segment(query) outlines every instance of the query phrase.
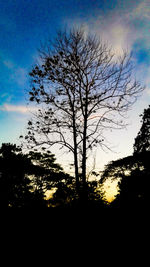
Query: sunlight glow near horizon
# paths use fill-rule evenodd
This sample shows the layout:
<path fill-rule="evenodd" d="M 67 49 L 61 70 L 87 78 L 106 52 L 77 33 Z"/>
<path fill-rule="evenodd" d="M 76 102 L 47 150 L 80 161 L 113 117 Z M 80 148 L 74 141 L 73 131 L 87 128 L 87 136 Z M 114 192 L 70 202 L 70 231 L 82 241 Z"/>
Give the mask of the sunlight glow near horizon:
<path fill-rule="evenodd" d="M 118 181 L 112 181 L 114 182 L 110 181 L 108 181 L 104 184 L 103 189 L 106 193 L 105 192 L 105 197 L 108 202 L 108 203 L 113 201 L 118 193 L 118 189 L 117 184 L 118 186 Z"/>

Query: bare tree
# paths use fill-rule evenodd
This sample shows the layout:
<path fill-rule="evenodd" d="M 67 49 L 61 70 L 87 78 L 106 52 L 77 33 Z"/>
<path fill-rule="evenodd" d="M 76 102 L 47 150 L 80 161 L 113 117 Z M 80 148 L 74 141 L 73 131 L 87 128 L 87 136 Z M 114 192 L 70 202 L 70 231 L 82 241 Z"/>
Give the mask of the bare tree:
<path fill-rule="evenodd" d="M 80 181 L 86 185 L 86 162 L 90 152 L 94 147 L 101 146 L 106 146 L 105 141 L 104 130 L 112 128 L 120 128 L 124 126 L 124 119 L 120 118 L 133 104 L 139 94 L 144 88 L 132 77 L 133 70 L 130 55 L 125 52 L 117 59 L 111 49 L 103 42 L 95 36 L 86 35 L 84 31 L 74 29 L 69 32 L 59 32 L 54 42 L 43 46 L 40 50 L 40 63 L 36 64 L 30 73 L 31 79 L 30 101 L 34 101 L 41 106 L 37 113 L 28 123 L 28 133 L 25 138 L 31 143 L 35 145 L 41 145 L 45 144 L 51 146 L 57 144 L 68 149 L 74 156 L 74 161 L 76 184 L 78 189 Z M 83 172 L 79 176 L 79 166 Z"/>

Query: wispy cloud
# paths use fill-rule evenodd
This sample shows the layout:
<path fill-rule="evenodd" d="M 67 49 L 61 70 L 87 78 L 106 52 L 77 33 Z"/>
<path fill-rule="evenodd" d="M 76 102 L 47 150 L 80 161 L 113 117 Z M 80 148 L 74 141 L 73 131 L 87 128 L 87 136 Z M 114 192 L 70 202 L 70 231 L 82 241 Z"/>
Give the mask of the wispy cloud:
<path fill-rule="evenodd" d="M 75 26 L 80 27 L 78 26 L 83 25 L 86 31 L 86 32 L 91 31 L 101 36 L 102 40 L 107 41 L 111 45 L 114 50 L 116 54 L 120 55 L 125 48 L 130 52 L 132 49 L 135 42 L 140 39 L 144 40 L 143 45 L 149 45 L 150 37 L 149 31 L 150 31 L 150 0 L 138 0 L 136 5 L 129 0 L 124 5 L 124 9 L 119 9 L 117 6 L 113 11 L 109 10 L 105 15 L 101 10 L 97 11 L 97 15 L 89 17 L 84 20 L 84 18 L 74 18 L 73 20 L 67 18 L 65 22 L 70 27 Z"/>
<path fill-rule="evenodd" d="M 111 15 L 104 15 L 100 13 L 100 14 L 95 17 L 88 18 L 88 20 L 84 21 L 81 19 L 72 20 L 67 18 L 66 22 L 69 27 L 73 26 L 78 27 L 82 26 L 83 27 L 87 35 L 89 31 L 90 32 L 94 33 L 101 38 L 101 40 L 108 43 L 112 48 L 116 55 L 116 56 L 120 56 L 123 52 L 123 50 L 127 50 L 130 52 L 132 48 L 132 46 L 136 38 L 135 32 L 133 29 L 126 16 L 124 17 L 116 13 L 116 16 L 109 14 Z"/>
<path fill-rule="evenodd" d="M 150 84 L 148 76 L 149 74 L 147 70 L 150 60 L 150 0 L 137 0 L 137 3 L 133 3 L 129 0 L 126 0 L 123 9 L 119 6 L 112 10 L 108 10 L 104 14 L 99 8 L 95 16 L 88 17 L 84 18 L 74 18 L 73 20 L 66 18 L 66 24 L 70 27 L 75 26 L 80 27 L 82 24 L 87 34 L 89 32 L 95 33 L 104 41 L 108 43 L 112 48 L 114 52 L 115 56 L 120 56 L 126 49 L 129 53 L 133 52 L 132 60 L 134 61 L 134 65 L 136 65 L 136 73 L 141 77 L 141 81 L 148 83 L 150 87 Z M 144 56 L 140 55 L 143 50 L 146 60 L 142 61 Z M 140 62 L 138 61 L 140 56 Z M 142 62 L 142 68 L 141 67 L 141 62 Z"/>
<path fill-rule="evenodd" d="M 0 105 L 0 111 L 13 112 L 15 112 L 25 114 L 36 111 L 38 109 L 35 107 L 30 107 L 30 108 L 26 106 L 22 105 L 13 105 L 5 103 L 5 105 L 4 103 L 1 107 Z"/>
<path fill-rule="evenodd" d="M 116 56 L 118 56 L 122 54 L 123 52 L 123 50 L 127 50 L 130 52 L 132 48 L 133 37 L 133 35 L 131 40 L 130 36 L 131 38 L 131 30 L 128 24 L 125 23 L 122 19 L 118 17 L 115 21 L 114 18 L 107 23 L 106 24 L 104 32 L 103 29 L 97 27 L 97 30 L 104 40 L 108 42 L 108 44 L 110 44 Z"/>
<path fill-rule="evenodd" d="M 129 13 L 132 18 L 137 18 L 146 19 L 150 19 L 150 4 L 149 0 L 143 0 L 131 11 L 133 12 Z"/>

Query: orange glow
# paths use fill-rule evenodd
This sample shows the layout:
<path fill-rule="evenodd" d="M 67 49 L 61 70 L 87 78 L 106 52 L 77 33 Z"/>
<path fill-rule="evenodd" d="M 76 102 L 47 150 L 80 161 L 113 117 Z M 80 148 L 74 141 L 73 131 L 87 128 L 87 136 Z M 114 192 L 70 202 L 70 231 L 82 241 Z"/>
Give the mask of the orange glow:
<path fill-rule="evenodd" d="M 113 201 L 115 198 L 118 192 L 118 186 L 117 188 L 118 182 L 119 181 L 112 181 L 114 182 L 110 181 L 106 181 L 108 182 L 104 183 L 103 190 L 104 188 L 105 193 L 104 197 L 107 199 L 105 200 L 109 202 L 109 203 Z"/>

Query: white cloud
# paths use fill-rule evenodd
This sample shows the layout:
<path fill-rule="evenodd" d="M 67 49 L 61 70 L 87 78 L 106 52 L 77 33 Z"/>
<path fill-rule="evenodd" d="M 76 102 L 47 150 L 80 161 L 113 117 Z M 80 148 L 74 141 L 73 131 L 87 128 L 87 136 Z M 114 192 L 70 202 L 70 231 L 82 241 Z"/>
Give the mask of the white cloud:
<path fill-rule="evenodd" d="M 15 112 L 24 114 L 28 113 L 32 111 L 36 111 L 38 109 L 35 107 L 30 107 L 30 108 L 26 106 L 22 105 L 15 105 L 7 104 L 8 103 L 4 104 L 1 106 L 0 107 L 0 111 Z"/>
<path fill-rule="evenodd" d="M 131 53 L 133 45 L 137 40 L 141 39 L 147 44 L 143 44 L 144 46 L 149 45 L 150 37 L 149 31 L 150 9 L 150 0 L 141 0 L 139 4 L 139 0 L 136 5 L 132 5 L 128 0 L 123 11 L 116 8 L 115 10 L 109 12 L 108 14 L 104 15 L 101 10 L 97 11 L 97 15 L 89 18 L 84 21 L 83 19 L 75 18 L 72 20 L 67 18 L 65 22 L 69 27 L 76 26 L 76 27 L 83 26 L 87 34 L 88 31 L 94 32 L 99 35 L 105 41 L 109 43 L 112 47 L 116 55 L 121 55 L 124 49 Z M 145 27 L 140 28 L 140 23 L 138 23 L 144 19 Z"/>
<path fill-rule="evenodd" d="M 149 25 L 150 17 L 150 1 L 148 0 L 143 0 L 135 7 L 130 11 L 125 14 L 126 19 L 127 19 L 130 26 L 132 30 L 132 33 L 134 37 L 135 41 L 138 40 L 142 40 L 141 44 L 140 45 L 145 48 L 148 49 L 149 49 L 150 37 L 150 33 L 149 35 L 150 29 L 150 23 Z M 132 39 L 132 36 L 131 37 Z"/>
<path fill-rule="evenodd" d="M 131 35 L 131 31 L 129 27 L 122 21 L 118 19 L 118 21 L 115 21 L 111 23 L 111 27 L 109 23 L 106 27 L 106 30 L 103 32 L 101 34 L 106 41 L 111 45 L 114 52 L 116 56 L 122 55 L 123 51 L 126 50 L 131 51 L 132 43 L 132 42 L 129 36 Z"/>
<path fill-rule="evenodd" d="M 93 17 L 89 19 L 85 22 L 79 19 L 73 20 L 67 19 L 67 25 L 70 27 L 74 26 L 78 28 L 79 27 L 81 26 L 85 31 L 85 35 L 89 32 L 94 33 L 101 38 L 101 40 L 107 43 L 111 46 L 116 56 L 118 56 L 122 55 L 123 51 L 126 50 L 129 52 L 132 50 L 132 46 L 137 37 L 137 33 L 131 25 L 130 26 L 129 20 L 125 13 L 125 16 L 121 16 L 117 14 L 114 16 L 111 15 L 106 17 L 106 16 L 100 14 L 98 16 L 93 18 Z"/>

